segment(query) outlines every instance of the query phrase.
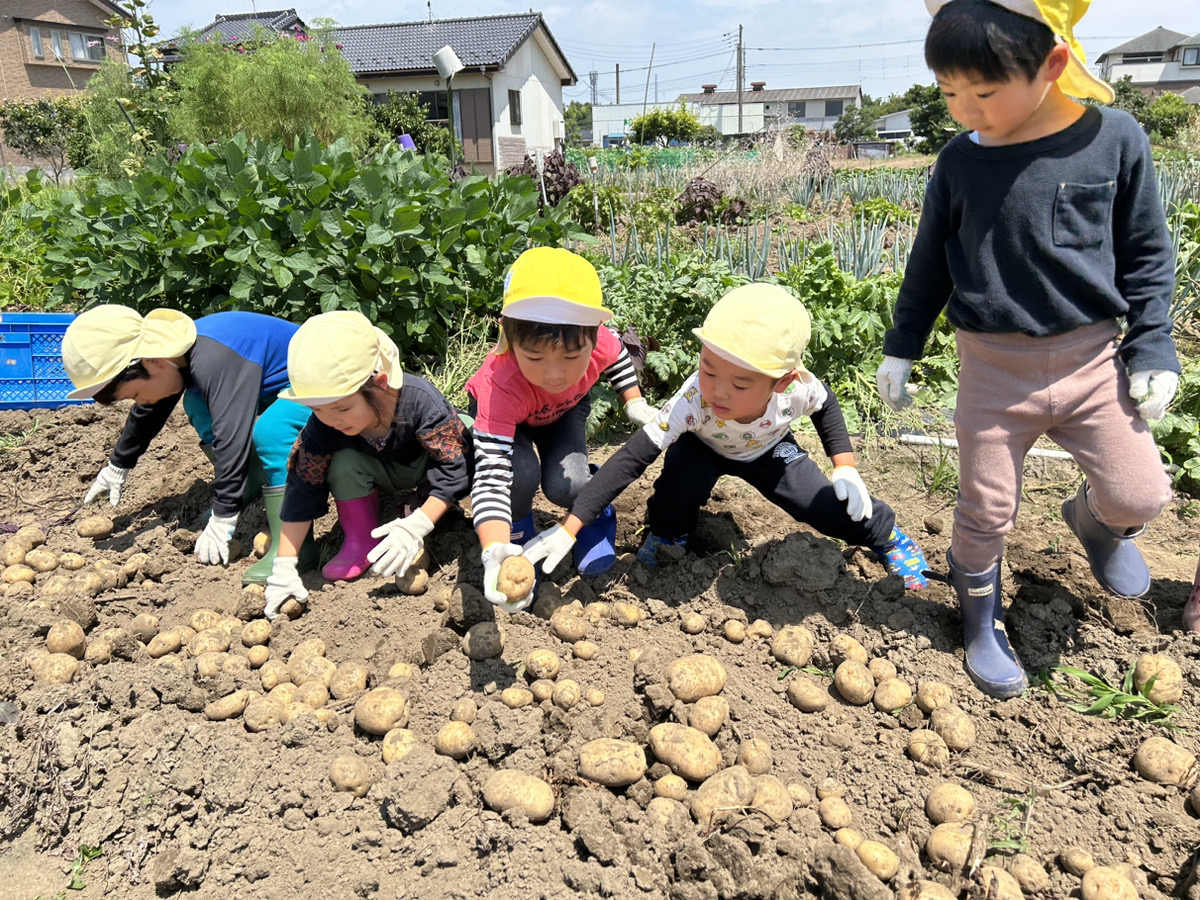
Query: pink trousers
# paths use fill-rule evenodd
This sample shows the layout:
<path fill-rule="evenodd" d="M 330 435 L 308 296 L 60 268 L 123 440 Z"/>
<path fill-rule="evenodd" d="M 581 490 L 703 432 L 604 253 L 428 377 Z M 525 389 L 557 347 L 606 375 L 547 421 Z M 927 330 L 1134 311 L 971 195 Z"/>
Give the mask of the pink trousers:
<path fill-rule="evenodd" d="M 1115 530 L 1138 528 L 1158 516 L 1170 501 L 1173 493 L 1153 437 L 1128 395 L 1129 378 L 1117 353 L 1118 328 L 1114 322 L 1102 322 L 1056 337 L 956 332 L 960 370 L 955 423 L 960 449 L 960 481 L 951 547 L 956 561 L 966 572 L 985 572 L 1002 557 L 1005 536 L 1015 524 L 1021 493 L 1023 462 L 1034 443 L 1044 433 L 1075 458 L 1091 488 L 1090 508 L 1099 520 Z"/>

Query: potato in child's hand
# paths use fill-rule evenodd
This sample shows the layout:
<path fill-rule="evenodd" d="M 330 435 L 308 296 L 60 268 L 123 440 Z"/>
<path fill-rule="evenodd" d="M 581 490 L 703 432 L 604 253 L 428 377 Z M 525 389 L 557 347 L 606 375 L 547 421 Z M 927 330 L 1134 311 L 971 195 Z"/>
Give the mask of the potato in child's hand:
<path fill-rule="evenodd" d="M 535 572 L 533 564 L 523 556 L 513 556 L 507 558 L 502 562 L 497 579 L 497 589 L 504 594 L 510 604 L 518 603 L 527 597 L 533 589 L 535 584 Z"/>

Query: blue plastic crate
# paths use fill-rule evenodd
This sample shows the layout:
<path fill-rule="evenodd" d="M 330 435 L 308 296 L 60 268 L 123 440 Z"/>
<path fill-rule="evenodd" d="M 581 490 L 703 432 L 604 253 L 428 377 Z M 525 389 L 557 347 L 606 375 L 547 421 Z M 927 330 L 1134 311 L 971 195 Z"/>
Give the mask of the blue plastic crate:
<path fill-rule="evenodd" d="M 66 374 L 61 357 L 61 344 L 63 335 L 75 314 L 25 313 L 0 313 L 0 409 L 50 409 L 91 402 L 87 400 L 68 400 L 67 395 L 74 387 Z"/>

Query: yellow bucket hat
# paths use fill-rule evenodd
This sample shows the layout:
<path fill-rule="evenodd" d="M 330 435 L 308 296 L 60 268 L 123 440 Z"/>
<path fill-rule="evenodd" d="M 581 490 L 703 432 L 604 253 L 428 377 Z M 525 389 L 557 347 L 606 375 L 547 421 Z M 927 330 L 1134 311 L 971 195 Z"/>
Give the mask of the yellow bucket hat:
<path fill-rule="evenodd" d="M 781 286 L 763 283 L 752 283 L 729 291 L 712 308 L 701 327 L 693 329 L 693 333 L 713 352 L 736 365 L 775 377 L 781 377 L 793 371 L 806 372 L 801 358 L 811 336 L 811 322 L 808 312 L 798 298 Z"/>
<path fill-rule="evenodd" d="M 151 358 L 172 358 L 184 355 L 195 343 L 197 331 L 194 322 L 182 312 L 164 308 L 152 309 L 144 317 L 131 308 L 114 304 L 96 306 L 78 315 L 64 333 L 61 352 L 66 372 L 76 389 L 67 394 L 68 399 L 90 399 L 136 360 Z"/>
<path fill-rule="evenodd" d="M 334 311 L 314 316 L 302 324 L 289 342 L 287 363 L 290 385 L 280 392 L 279 397 L 310 407 L 321 406 L 354 394 L 375 374 L 381 372 L 387 376 L 388 385 L 397 389 L 402 386 L 403 374 L 399 364 L 400 353 L 395 343 L 363 315 L 353 311 Z"/>
<path fill-rule="evenodd" d="M 593 265 L 582 256 L 562 248 L 539 247 L 526 250 L 514 262 L 505 279 L 502 315 L 511 318 L 551 324 L 598 325 L 611 318 L 612 312 L 602 306 L 602 290 L 599 277 Z"/>
<path fill-rule="evenodd" d="M 1059 86 L 1066 94 L 1083 99 L 1094 99 L 1110 105 L 1116 97 L 1111 86 L 1090 72 L 1086 63 L 1086 55 L 1082 46 L 1073 33 L 1074 26 L 1082 19 L 1092 0 L 988 0 L 999 6 L 1046 25 L 1067 46 L 1070 57 L 1068 65 L 1058 81 Z M 931 16 L 950 0 L 924 0 Z"/>

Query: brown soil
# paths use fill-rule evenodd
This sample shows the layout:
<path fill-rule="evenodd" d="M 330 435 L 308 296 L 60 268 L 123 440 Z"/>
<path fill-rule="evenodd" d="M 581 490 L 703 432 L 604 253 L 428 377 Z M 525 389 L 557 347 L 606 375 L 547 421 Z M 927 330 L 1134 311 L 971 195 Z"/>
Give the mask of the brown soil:
<path fill-rule="evenodd" d="M 870 555 L 815 536 L 734 479 L 721 482 L 684 559 L 654 571 L 626 556 L 611 575 L 585 581 L 563 570 L 543 583 L 538 613 L 561 591 L 567 600 L 633 603 L 645 616 L 632 628 L 604 618 L 589 624 L 597 659 L 577 660 L 537 614 L 497 615 L 506 637 L 502 656 L 473 662 L 458 647 L 464 627 L 491 614 L 452 587 L 478 584 L 482 573 L 469 520 L 456 514 L 429 542 L 435 567 L 426 594 L 406 597 L 381 578 L 331 586 L 312 575 L 309 611 L 275 623 L 268 646 L 278 660 L 304 639 L 323 638 L 329 661 L 366 665 L 371 686 L 388 682 L 408 697 L 418 749 L 385 767 L 379 739 L 355 729 L 352 697 L 330 703 L 340 723 L 332 731 L 309 714 L 262 733 L 249 733 L 241 718 L 210 722 L 203 707 L 243 685 L 261 690 L 258 672 L 200 677 L 191 659 L 178 670 L 155 664 L 139 643 L 107 665 L 83 664 L 70 685 L 36 683 L 23 659 L 64 614 L 86 621 L 89 640 L 143 612 L 158 615 L 164 630 L 186 624 L 200 608 L 255 618 L 239 584 L 247 559 L 223 569 L 198 566 L 188 552 L 207 502 L 208 465 L 179 413 L 130 478 L 111 537 L 92 544 L 65 523 L 118 435 L 123 412 L 82 407 L 39 414 L 32 434 L 0 455 L 0 522 L 43 525 L 49 549 L 120 561 L 144 551 L 152 561 L 123 586 L 100 592 L 93 601 L 36 604 L 29 596 L 0 598 L 0 702 L 0 755 L 0 895 L 21 900 L 62 896 L 82 844 L 102 852 L 77 870 L 80 900 L 188 896 L 200 898 L 411 897 L 884 898 L 912 876 L 936 879 L 961 896 L 979 897 L 971 871 L 936 872 L 920 849 L 933 828 L 922 808 L 928 790 L 947 779 L 967 787 L 976 799 L 974 862 L 1005 863 L 1018 843 L 1045 869 L 1044 898 L 1079 896 L 1080 880 L 1057 863 L 1059 852 L 1080 846 L 1101 864 L 1124 865 L 1143 898 L 1200 896 L 1193 874 L 1199 827 L 1182 788 L 1144 782 L 1130 767 L 1134 750 L 1149 736 L 1166 734 L 1196 753 L 1200 636 L 1179 631 L 1198 551 L 1192 508 L 1178 501 L 1140 541 L 1157 581 L 1141 602 L 1107 600 L 1057 511 L 1078 476 L 1063 464 L 1031 463 L 1025 504 L 1005 562 L 1009 630 L 1029 670 L 1072 664 L 1117 683 L 1143 652 L 1161 652 L 1181 665 L 1186 685 L 1173 733 L 1142 721 L 1084 716 L 1044 689 L 1005 703 L 983 697 L 963 673 L 957 603 L 944 582 L 907 595 Z M 724 663 L 730 719 L 713 738 L 727 766 L 750 737 L 765 739 L 774 754 L 771 774 L 812 794 L 827 776 L 842 782 L 856 830 L 900 853 L 900 875 L 885 887 L 822 825 L 814 798 L 778 823 L 748 807 L 718 826 L 693 821 L 682 804 L 663 822 L 647 814 L 654 778 L 668 771 L 648 751 L 649 776 L 623 789 L 603 788 L 578 776 L 578 749 L 588 741 L 611 736 L 646 747 L 651 726 L 688 717 L 688 707 L 663 693 L 660 664 L 690 652 L 708 654 Z M 823 713 L 801 714 L 787 700 L 788 673 L 763 640 L 727 641 L 724 624 L 760 619 L 777 628 L 803 622 L 818 638 L 812 666 L 828 673 L 830 638 L 846 633 L 892 664 L 912 687 L 931 677 L 948 685 L 977 728 L 977 742 L 939 771 L 913 762 L 905 752 L 909 732 L 928 723 L 914 705 L 892 715 L 832 698 Z M 870 447 L 863 453 L 866 482 L 898 509 L 901 525 L 923 545 L 934 570 L 944 572 L 953 498 L 927 495 L 921 485 L 930 462 L 911 447 Z M 499 692 L 525 682 L 522 660 L 538 646 L 558 652 L 565 677 L 605 693 L 602 705 L 505 707 Z M 481 800 L 486 777 L 501 767 L 540 776 L 554 789 L 555 807 L 547 822 L 532 824 L 522 810 L 494 813 Z M 435 736 L 464 698 L 474 700 L 477 749 L 460 762 L 432 752 Z M 621 549 L 635 550 L 653 471 L 618 500 Z M 328 774 L 333 759 L 358 756 L 377 782 L 364 797 L 334 790 Z M 34 427 L 31 415 L 0 414 L 0 434 L 19 435 Z M 258 505 L 238 525 L 246 546 L 265 521 Z M 681 613 L 703 613 L 708 627 L 694 636 L 680 630 Z M 339 538 L 331 514 L 317 524 L 327 555 Z M 414 664 L 412 677 L 387 678 L 397 660 Z"/>

